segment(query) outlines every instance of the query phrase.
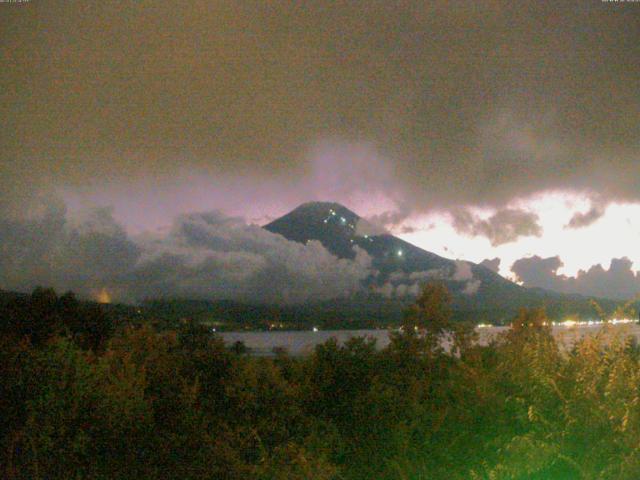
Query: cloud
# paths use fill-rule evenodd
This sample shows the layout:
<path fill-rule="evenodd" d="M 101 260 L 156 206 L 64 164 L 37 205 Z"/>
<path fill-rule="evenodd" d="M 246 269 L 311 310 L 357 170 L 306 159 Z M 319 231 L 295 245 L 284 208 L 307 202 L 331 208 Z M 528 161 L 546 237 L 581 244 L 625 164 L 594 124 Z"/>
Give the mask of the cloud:
<path fill-rule="evenodd" d="M 394 271 L 396 272 L 392 272 L 389 276 L 389 281 L 392 282 L 399 282 L 408 278 L 408 274 L 406 272 L 402 271 Z"/>
<path fill-rule="evenodd" d="M 409 275 L 409 280 L 427 280 L 437 278 L 445 278 L 450 274 L 444 269 L 431 269 L 431 270 L 411 272 Z"/>
<path fill-rule="evenodd" d="M 423 285 L 421 282 L 393 284 L 391 280 L 373 288 L 373 291 L 386 298 L 393 298 L 416 297 L 418 296 Z"/>
<path fill-rule="evenodd" d="M 580 270 L 575 277 L 558 274 L 558 270 L 564 265 L 559 257 L 543 258 L 536 256 L 516 260 L 512 267 L 512 271 L 525 287 L 539 287 L 563 293 L 578 293 L 583 295 L 618 299 L 629 299 L 640 293 L 640 275 L 632 270 L 632 262 L 627 258 L 612 259 L 609 268 L 605 269 L 600 265 L 595 265 L 586 270 Z"/>
<path fill-rule="evenodd" d="M 385 298 L 392 298 L 394 294 L 395 290 L 396 287 L 390 282 L 385 282 L 383 285 L 374 287 L 373 290 Z"/>
<path fill-rule="evenodd" d="M 386 298 L 402 298 L 408 296 L 417 296 L 424 284 L 435 280 L 449 282 L 455 282 L 464 295 L 473 295 L 477 293 L 481 285 L 481 281 L 473 276 L 472 263 L 465 261 L 455 261 L 450 269 L 445 267 L 423 271 L 412 272 L 396 271 L 390 274 L 387 281 L 381 285 L 374 287 L 374 291 Z"/>
<path fill-rule="evenodd" d="M 526 9 L 505 0 L 475 2 L 473 8 L 442 2 L 376 2 L 370 5 L 320 0 L 301 9 L 258 2 L 192 2 L 184 8 L 145 0 L 127 3 L 101 2 L 88 8 L 84 2 L 33 2 L 29 7 L 2 11 L 12 29 L 0 45 L 0 55 L 19 67 L 0 71 L 0 122 L 5 133 L 0 151 L 0 208 L 20 209 L 32 190 L 59 187 L 94 192 L 106 184 L 127 185 L 124 195 L 135 197 L 140 190 L 161 192 L 157 215 L 186 199 L 207 209 L 230 178 L 239 185 L 236 196 L 225 201 L 253 209 L 257 200 L 246 192 L 260 190 L 259 207 L 274 210 L 316 197 L 344 202 L 356 191 L 369 200 L 371 191 L 385 191 L 421 212 L 470 205 L 498 208 L 513 199 L 548 190 L 599 191 L 606 200 L 640 200 L 636 179 L 640 176 L 638 119 L 640 99 L 632 79 L 640 77 L 636 48 L 640 20 L 634 8 L 614 8 L 602 2 L 532 2 Z M 170 200 L 167 191 L 181 171 L 193 172 L 209 181 L 209 193 L 193 192 L 188 181 Z M 371 145 L 360 153 L 333 145 Z M 143 220 L 148 211 L 139 213 L 132 223 Z M 48 26 L 33 30 L 34 21 Z M 281 188 L 259 189 L 265 183 Z"/>
<path fill-rule="evenodd" d="M 463 294 L 468 295 L 475 295 L 478 291 L 481 285 L 481 280 L 477 279 L 471 281 L 470 282 L 469 280 L 463 290 Z"/>
<path fill-rule="evenodd" d="M 241 219 L 228 217 L 216 212 L 185 215 L 178 218 L 170 231 L 164 234 L 147 234 L 132 238 L 114 221 L 109 210 L 98 210 L 81 219 L 67 220 L 65 210 L 51 208 L 35 219 L 23 220 L 0 220 L 0 288 L 28 290 L 40 283 L 61 290 L 71 289 L 87 297 L 105 287 L 114 299 L 124 301 L 138 301 L 145 298 L 172 297 L 207 299 L 230 299 L 254 302 L 285 304 L 324 300 L 349 295 L 361 288 L 361 282 L 372 273 L 370 256 L 363 250 L 355 246 L 355 260 L 339 259 L 331 254 L 317 241 L 311 241 L 304 245 L 286 240 L 255 225 L 247 225 Z"/>
<path fill-rule="evenodd" d="M 394 210 L 387 211 L 377 214 L 371 216 L 367 218 L 369 222 L 389 228 L 400 226 L 412 213 L 411 208 L 398 208 Z"/>
<path fill-rule="evenodd" d="M 355 235 L 362 236 L 369 236 L 382 235 L 389 234 L 388 230 L 382 225 L 368 220 L 363 218 L 357 220 L 355 228 Z"/>
<path fill-rule="evenodd" d="M 401 298 L 405 296 L 407 294 L 408 288 L 409 288 L 407 284 L 401 284 L 397 286 L 395 292 L 396 296 Z"/>
<path fill-rule="evenodd" d="M 409 207 L 405 206 L 400 207 L 396 206 L 394 210 L 389 210 L 360 219 L 356 224 L 356 235 L 379 235 L 390 234 L 392 230 L 398 230 L 404 233 L 411 233 L 415 231 L 415 228 L 409 225 L 404 225 L 404 223 L 411 215 L 412 211 Z"/>
<path fill-rule="evenodd" d="M 22 220 L 0 218 L 0 286 L 6 289 L 29 290 L 38 285 L 53 286 L 59 290 L 73 290 L 87 295 L 92 288 L 98 288 L 117 279 L 136 263 L 141 253 L 140 249 L 113 220 L 109 211 L 104 209 L 94 211 L 84 219 L 72 222 L 67 219 L 65 209 L 57 203 L 43 206 L 41 213 Z"/>
<path fill-rule="evenodd" d="M 574 229 L 586 227 L 594 223 L 602 217 L 606 212 L 606 205 L 596 204 L 591 207 L 586 213 L 578 212 L 573 215 L 566 227 Z"/>
<path fill-rule="evenodd" d="M 460 282 L 464 282 L 464 286 L 461 292 L 466 295 L 475 295 L 478 291 L 481 285 L 481 280 L 474 278 L 472 270 L 472 265 L 470 262 L 457 260 L 455 263 L 455 269 L 454 273 L 451 277 L 451 280 Z"/>
<path fill-rule="evenodd" d="M 331 254 L 318 241 L 311 241 L 304 245 L 289 241 L 279 235 L 271 233 L 255 225 L 247 225 L 240 219 L 227 217 L 219 213 L 210 213 L 185 215 L 178 219 L 169 235 L 154 244 L 147 259 L 138 268 L 138 274 L 148 268 L 157 268 L 157 263 L 170 263 L 165 276 L 161 277 L 152 293 L 165 296 L 170 295 L 197 298 L 230 298 L 249 301 L 272 303 L 298 303 L 312 300 L 316 301 L 350 295 L 361 287 L 361 281 L 371 274 L 371 257 L 363 250 L 355 246 L 356 255 L 354 260 L 339 259 Z M 179 274 L 176 280 L 176 270 Z"/>
<path fill-rule="evenodd" d="M 484 236 L 490 240 L 492 246 L 497 246 L 515 241 L 521 237 L 528 236 L 536 236 L 538 237 L 542 235 L 542 228 L 538 223 L 539 217 L 534 213 L 516 209 L 501 209 L 486 219 L 479 218 L 468 210 L 455 210 L 452 214 L 453 226 L 458 233 L 474 236 Z"/>
<path fill-rule="evenodd" d="M 455 270 L 453 275 L 451 278 L 456 281 L 463 281 L 470 280 L 474 277 L 471 268 L 471 263 L 469 262 L 456 260 L 455 264 Z"/>
<path fill-rule="evenodd" d="M 419 231 L 419 228 L 415 226 L 408 225 L 404 225 L 400 227 L 399 232 L 401 234 L 411 234 L 416 232 Z"/>
<path fill-rule="evenodd" d="M 496 258 L 490 259 L 484 259 L 479 265 L 483 266 L 497 273 L 499 272 L 500 262 L 501 264 L 501 259 L 497 257 Z"/>
<path fill-rule="evenodd" d="M 524 286 L 546 288 L 552 290 L 558 290 L 562 288 L 562 284 L 567 278 L 557 274 L 557 270 L 563 266 L 563 263 L 558 256 L 554 257 L 544 258 L 537 256 L 523 258 L 518 260 L 512 265 L 511 270 L 519 281 L 523 282 Z"/>

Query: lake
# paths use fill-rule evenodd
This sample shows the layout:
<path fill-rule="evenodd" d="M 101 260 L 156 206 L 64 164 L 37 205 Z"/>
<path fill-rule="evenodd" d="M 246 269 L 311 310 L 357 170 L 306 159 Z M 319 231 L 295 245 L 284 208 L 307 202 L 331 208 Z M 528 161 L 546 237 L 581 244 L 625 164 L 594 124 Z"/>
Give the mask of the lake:
<path fill-rule="evenodd" d="M 341 344 L 354 337 L 366 337 L 375 339 L 378 348 L 385 348 L 390 343 L 389 330 L 384 329 L 374 330 L 331 330 L 309 331 L 265 331 L 243 332 L 225 332 L 219 334 L 229 346 L 240 340 L 250 349 L 252 354 L 262 356 L 273 355 L 273 348 L 283 348 L 291 355 L 305 355 L 311 353 L 317 345 L 325 342 L 331 338 L 335 338 Z M 598 332 L 604 325 L 600 323 L 590 322 L 592 324 L 559 324 L 552 327 L 553 333 L 565 346 L 569 346 L 582 336 Z M 640 340 L 640 325 L 633 323 L 625 323 L 623 324 L 608 324 L 615 334 L 632 335 Z M 477 328 L 480 344 L 486 344 L 499 333 L 506 331 L 510 327 L 499 327 L 489 326 Z"/>

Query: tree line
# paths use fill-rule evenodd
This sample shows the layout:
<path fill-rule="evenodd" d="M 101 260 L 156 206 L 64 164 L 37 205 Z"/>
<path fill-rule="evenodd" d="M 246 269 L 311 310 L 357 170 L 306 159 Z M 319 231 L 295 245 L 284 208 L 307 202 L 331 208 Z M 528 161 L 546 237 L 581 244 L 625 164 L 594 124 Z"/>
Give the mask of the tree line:
<path fill-rule="evenodd" d="M 172 330 L 160 330 L 149 324 L 114 324 L 99 306 L 79 303 L 72 294 L 57 296 L 52 290 L 38 289 L 31 295 L 4 303 L 0 309 L 0 477 L 10 479 L 292 479 L 309 480 L 350 479 L 635 479 L 640 477 L 640 350 L 633 339 L 605 328 L 565 349 L 554 338 L 543 310 L 522 310 L 508 331 L 496 337 L 489 345 L 478 345 L 472 326 L 451 321 L 450 294 L 441 284 L 428 285 L 405 314 L 402 327 L 385 349 L 378 349 L 372 339 L 354 338 L 342 345 L 328 340 L 307 357 L 291 357 L 281 350 L 272 358 L 253 357 L 231 348 L 201 325 L 189 321 Z M 451 348 L 446 351 L 442 347 L 445 336 Z"/>

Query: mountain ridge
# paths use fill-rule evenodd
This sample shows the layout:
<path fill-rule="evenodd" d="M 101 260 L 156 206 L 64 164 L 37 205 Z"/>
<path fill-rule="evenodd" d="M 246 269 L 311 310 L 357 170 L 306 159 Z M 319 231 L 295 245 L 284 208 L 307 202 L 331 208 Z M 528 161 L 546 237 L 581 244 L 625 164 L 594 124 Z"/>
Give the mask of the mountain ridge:
<path fill-rule="evenodd" d="M 406 306 L 422 285 L 431 279 L 444 282 L 453 295 L 453 308 L 460 312 L 496 312 L 499 321 L 503 321 L 523 307 L 546 307 L 555 317 L 577 314 L 585 315 L 593 311 L 589 299 L 580 295 L 568 295 L 541 289 L 528 289 L 505 278 L 485 266 L 468 261 L 449 259 L 423 249 L 401 239 L 370 223 L 345 206 L 335 202 L 305 202 L 286 214 L 262 227 L 286 238 L 303 244 L 311 240 L 319 241 L 330 252 L 340 258 L 354 259 L 358 248 L 364 250 L 372 259 L 372 267 L 378 273 L 364 283 L 371 303 L 397 304 L 399 308 Z M 367 300 L 360 298 L 357 303 L 368 308 Z"/>
<path fill-rule="evenodd" d="M 340 258 L 354 259 L 356 252 L 356 248 L 360 248 L 372 257 L 374 267 L 380 274 L 374 283 L 380 284 L 389 281 L 397 283 L 405 276 L 405 280 L 434 278 L 447 281 L 454 290 L 464 288 L 462 284 L 475 280 L 478 289 L 494 286 L 509 289 L 513 292 L 525 290 L 524 288 L 502 277 L 495 272 L 482 265 L 466 261 L 449 259 L 423 249 L 393 235 L 370 223 L 343 205 L 333 202 L 307 202 L 263 227 L 267 230 L 279 234 L 290 240 L 303 243 L 313 240 L 320 241 L 327 250 Z"/>

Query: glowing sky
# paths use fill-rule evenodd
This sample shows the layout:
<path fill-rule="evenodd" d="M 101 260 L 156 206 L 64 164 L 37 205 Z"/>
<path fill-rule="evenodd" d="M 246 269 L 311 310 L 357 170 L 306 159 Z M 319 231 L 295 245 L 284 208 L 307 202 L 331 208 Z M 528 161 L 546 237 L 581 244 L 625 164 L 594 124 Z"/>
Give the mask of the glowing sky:
<path fill-rule="evenodd" d="M 500 274 L 511 277 L 510 267 L 517 259 L 534 255 L 545 257 L 560 256 L 564 264 L 559 273 L 574 276 L 581 269 L 585 270 L 595 264 L 609 265 L 612 258 L 625 256 L 632 260 L 636 270 L 640 265 L 640 221 L 640 204 L 610 204 L 605 215 L 593 224 L 581 229 L 572 229 L 567 226 L 574 213 L 587 210 L 588 202 L 581 198 L 565 194 L 549 193 L 518 203 L 528 210 L 538 214 L 543 232 L 539 237 L 531 236 L 493 247 L 488 239 L 480 236 L 473 237 L 457 234 L 447 215 L 435 214 L 415 219 L 415 232 L 404 234 L 398 229 L 402 238 L 444 256 L 467 259 L 476 262 L 497 257 L 501 259 Z"/>

